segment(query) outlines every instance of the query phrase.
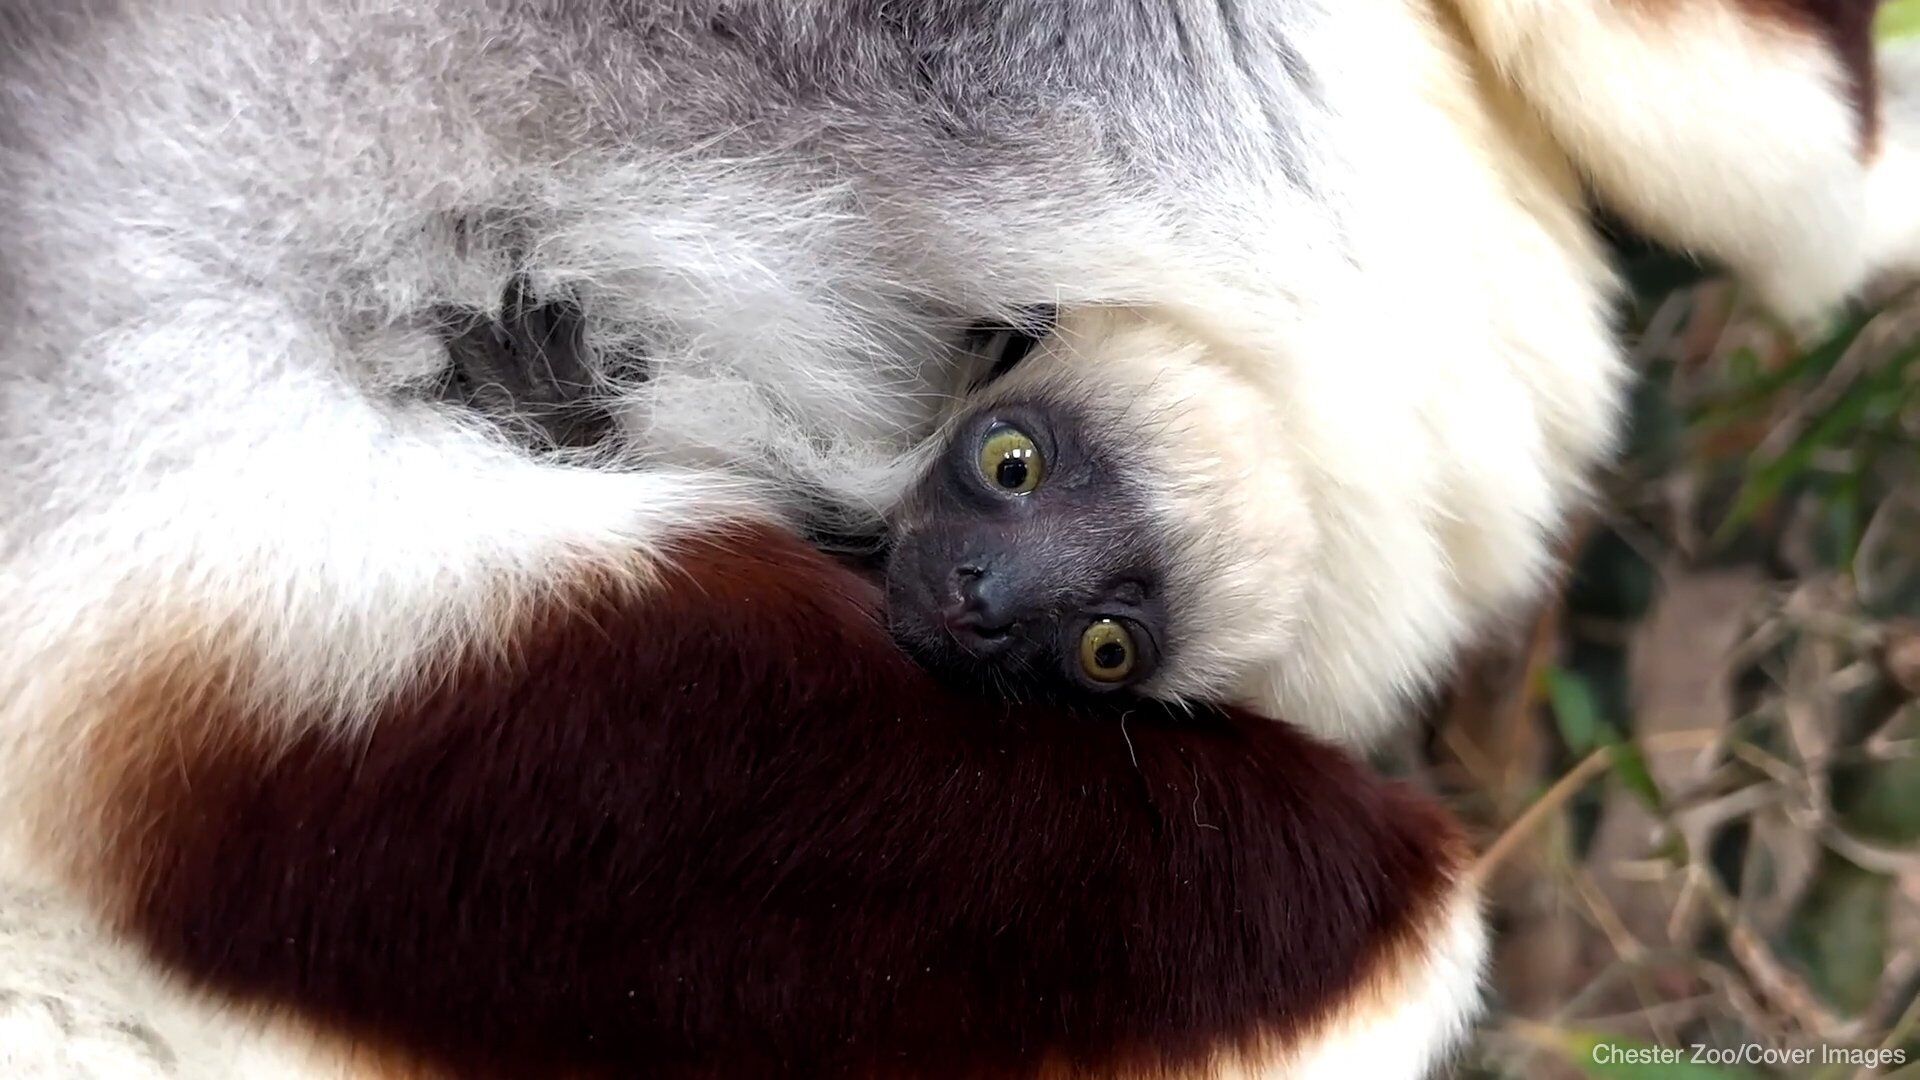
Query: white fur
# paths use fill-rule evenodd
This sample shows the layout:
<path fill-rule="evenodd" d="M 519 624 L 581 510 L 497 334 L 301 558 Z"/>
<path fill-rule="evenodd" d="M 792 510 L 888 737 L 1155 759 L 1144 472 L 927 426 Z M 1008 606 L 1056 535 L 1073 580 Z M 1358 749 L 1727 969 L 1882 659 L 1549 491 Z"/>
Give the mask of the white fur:
<path fill-rule="evenodd" d="M 1205 291 L 1164 288 L 1143 317 L 1166 325 L 1158 338 L 1062 325 L 1064 366 L 1044 356 L 995 394 L 1038 382 L 1112 398 L 1157 467 L 1163 519 L 1179 523 L 1186 591 L 1187 650 L 1147 689 L 1170 697 L 1231 698 L 1362 746 L 1398 720 L 1458 649 L 1534 596 L 1560 528 L 1610 444 L 1624 368 L 1606 321 L 1613 283 L 1584 221 L 1578 177 L 1660 239 L 1729 261 L 1790 317 L 1824 312 L 1876 272 L 1920 272 L 1920 124 L 1913 59 L 1888 65 L 1879 154 L 1864 160 L 1840 62 L 1823 40 L 1709 1 L 1655 12 L 1614 3 L 1543 4 L 1491 0 L 1463 3 L 1472 48 L 1442 15 L 1414 3 L 1405 19 L 1319 25 L 1310 39 L 1328 105 L 1345 134 L 1320 165 L 1341 180 L 1346 201 L 1335 243 L 1280 212 L 1252 212 L 1241 222 L 1247 257 L 1192 274 Z"/>
<path fill-rule="evenodd" d="M 1913 194 L 1920 189 L 1920 41 L 1910 41 L 1882 51 L 1880 73 L 1883 88 L 1881 145 L 1878 157 L 1871 164 L 1866 181 L 1869 263 L 1876 270 L 1904 277 L 1920 276 L 1920 199 Z"/>
<path fill-rule="evenodd" d="M 1867 258 L 1873 243 L 1855 113 L 1846 96 L 1846 71 L 1818 34 L 1759 17 L 1727 0 L 1651 5 L 1599 0 L 1464 0 L 1459 5 L 1483 50 L 1538 110 L 1608 203 L 1659 239 L 1723 260 L 1748 277 L 1771 303 L 1789 315 L 1819 313 L 1858 287 L 1872 267 Z"/>
<path fill-rule="evenodd" d="M 1352 1080 L 1356 1077 L 1411 1080 L 1435 1074 L 1461 1046 L 1482 1008 L 1482 988 L 1488 951 L 1488 938 L 1475 887 L 1462 886 L 1415 957 L 1393 971 L 1376 999 L 1364 1001 L 1323 1026 L 1296 1054 L 1271 1075 L 1296 1080 Z"/>
<path fill-rule="evenodd" d="M 13 879 L 0 887 L 0 1062 L 0 1074 L 12 1080 L 256 1080 L 343 1080 L 352 1073 L 318 1047 L 258 1018 L 198 997 L 166 981 L 124 946 L 103 934 L 83 906 L 53 888 L 28 886 Z"/>
<path fill-rule="evenodd" d="M 1341 109 L 1347 135 L 1326 167 L 1347 193 L 1338 242 L 1315 243 L 1312 233 L 1283 237 L 1286 215 L 1248 216 L 1243 231 L 1258 241 L 1245 259 L 1172 284 L 1154 303 L 1123 312 L 1069 311 L 1057 335 L 990 392 L 999 398 L 1042 388 L 1095 401 L 1097 414 L 1126 432 L 1106 442 L 1137 451 L 1136 475 L 1159 500 L 1157 516 L 1172 535 L 1177 656 L 1146 689 L 1171 698 L 1234 699 L 1331 737 L 1366 745 L 1404 717 L 1408 702 L 1429 688 L 1460 646 L 1535 595 L 1555 538 L 1610 440 L 1624 365 L 1604 319 L 1612 281 L 1584 222 L 1570 170 L 1517 105 L 1477 78 L 1468 55 L 1415 5 L 1399 20 L 1327 28 L 1313 43 L 1329 108 Z M 1406 161 L 1419 161 L 1418 183 L 1409 183 Z"/>
<path fill-rule="evenodd" d="M 463 643 L 486 642 L 511 616 L 520 598 L 582 563 L 599 562 L 629 574 L 677 526 L 750 507 L 743 485 L 674 469 L 624 474 L 537 465 L 472 432 L 385 414 L 315 375 L 326 346 L 291 317 L 271 318 L 236 299 L 181 310 L 172 324 L 98 339 L 93 354 L 109 381 L 135 382 L 181 353 L 185 338 L 220 343 L 194 352 L 206 384 L 179 393 L 130 393 L 117 422 L 89 435 L 90 450 L 136 464 L 125 474 L 86 472 L 86 458 L 50 463 L 72 505 L 39 529 L 13 539 L 0 571 L 0 622 L 10 629 L 0 647 L 0 799 L 15 807 L 45 807 L 57 819 L 72 811 L 56 791 L 82 764 L 76 756 L 126 678 L 157 668 L 193 672 L 213 643 L 258 657 L 261 683 L 240 689 L 266 706 L 261 715 L 360 716 L 435 659 Z M 31 816 L 16 813 L 5 828 L 25 827 Z"/>

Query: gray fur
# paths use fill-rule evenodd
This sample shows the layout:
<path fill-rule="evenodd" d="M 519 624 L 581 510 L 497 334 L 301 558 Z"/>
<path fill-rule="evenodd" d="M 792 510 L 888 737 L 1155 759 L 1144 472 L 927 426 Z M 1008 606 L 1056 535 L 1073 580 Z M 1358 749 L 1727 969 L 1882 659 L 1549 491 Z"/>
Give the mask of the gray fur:
<path fill-rule="evenodd" d="M 580 301 L 596 351 L 619 354 L 644 340 L 653 380 L 621 398 L 628 460 L 724 465 L 827 490 L 856 510 L 897 490 L 899 452 L 922 433 L 950 380 L 948 346 L 962 323 L 1062 297 L 1119 300 L 1148 287 L 1123 269 L 1147 251 L 1233 244 L 1235 207 L 1193 199 L 1195 187 L 1234 192 L 1234 177 L 1286 175 L 1309 187 L 1312 74 L 1285 42 L 1309 5 L 1114 4 L 1101 0 L 537 4 L 354 0 L 165 0 L 129 5 L 8 0 L 0 22 L 0 253 L 0 440 L 7 460 L 0 505 L 18 530 L 116 482 L 99 463 L 127 457 L 131 437 L 153 463 L 218 440 L 199 409 L 231 408 L 263 383 L 311 377 L 391 405 L 396 425 L 448 422 L 417 406 L 439 363 L 428 320 L 437 309 L 494 307 L 513 274 Z M 285 335 L 300 341 L 265 371 L 248 359 L 143 358 L 132 371 L 88 356 L 166 324 L 208 335 Z"/>

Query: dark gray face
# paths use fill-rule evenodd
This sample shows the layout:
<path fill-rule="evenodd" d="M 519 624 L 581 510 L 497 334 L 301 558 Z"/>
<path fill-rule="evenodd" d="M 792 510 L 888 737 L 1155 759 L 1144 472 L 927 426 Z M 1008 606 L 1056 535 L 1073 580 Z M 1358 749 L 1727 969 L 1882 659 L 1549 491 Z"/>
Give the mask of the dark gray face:
<path fill-rule="evenodd" d="M 897 640 L 936 674 L 1026 697 L 1111 692 L 1137 686 L 1152 675 L 1168 648 L 1160 540 L 1139 488 L 1127 480 L 1127 462 L 1077 408 L 1055 402 L 1001 402 L 973 413 L 958 428 L 896 522 L 895 546 L 886 569 L 890 626 Z"/>

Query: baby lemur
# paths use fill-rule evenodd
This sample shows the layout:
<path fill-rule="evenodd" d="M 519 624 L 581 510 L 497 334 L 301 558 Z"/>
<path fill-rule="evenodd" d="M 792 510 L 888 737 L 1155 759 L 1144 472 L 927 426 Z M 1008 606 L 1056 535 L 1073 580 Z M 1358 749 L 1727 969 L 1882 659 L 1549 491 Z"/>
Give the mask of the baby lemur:
<path fill-rule="evenodd" d="M 884 578 L 890 626 L 900 645 L 935 674 L 1017 697 L 1061 697 L 1141 689 L 1169 681 L 1157 676 L 1181 655 L 1175 615 L 1177 541 L 1157 520 L 1151 495 L 1113 434 L 1127 429 L 1126 418 L 1103 415 L 1091 396 L 1072 394 L 1070 384 L 1008 378 L 1054 328 L 1052 309 L 1035 308 L 1021 324 L 976 325 L 962 346 L 973 362 L 928 469 L 888 517 L 888 534 L 854 533 L 810 522 L 809 539 Z M 614 424 L 588 357 L 579 309 L 563 299 L 535 303 L 522 281 L 509 284 L 499 314 L 449 318 L 446 397 L 498 425 L 505 434 L 536 454 L 589 447 L 609 436 Z"/>

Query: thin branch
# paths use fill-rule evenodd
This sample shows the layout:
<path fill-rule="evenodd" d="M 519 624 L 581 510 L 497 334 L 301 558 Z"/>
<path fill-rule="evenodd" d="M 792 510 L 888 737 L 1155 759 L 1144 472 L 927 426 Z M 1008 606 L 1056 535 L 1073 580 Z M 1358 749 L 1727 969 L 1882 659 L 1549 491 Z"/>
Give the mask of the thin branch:
<path fill-rule="evenodd" d="M 1612 762 L 1611 748 L 1603 747 L 1594 751 L 1567 773 L 1511 823 L 1475 862 L 1471 874 L 1482 882 L 1530 834 L 1551 814 L 1566 803 L 1592 780 L 1605 772 Z"/>

